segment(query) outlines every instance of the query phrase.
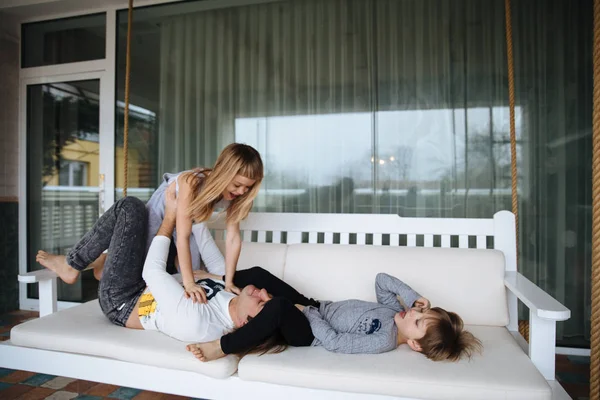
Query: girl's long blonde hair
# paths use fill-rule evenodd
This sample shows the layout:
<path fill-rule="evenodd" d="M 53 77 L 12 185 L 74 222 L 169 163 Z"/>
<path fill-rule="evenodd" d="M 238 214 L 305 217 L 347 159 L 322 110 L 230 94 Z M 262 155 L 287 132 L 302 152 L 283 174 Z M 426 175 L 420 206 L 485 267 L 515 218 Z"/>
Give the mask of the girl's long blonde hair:
<path fill-rule="evenodd" d="M 254 199 L 258 193 L 263 176 L 263 164 L 259 153 L 252 146 L 233 142 L 223 149 L 212 169 L 201 169 L 188 173 L 185 179 L 192 179 L 191 187 L 194 195 L 188 211 L 192 220 L 196 223 L 202 222 L 209 219 L 217 202 L 222 199 L 222 194 L 237 175 L 240 175 L 255 181 L 254 185 L 244 194 L 232 200 L 227 210 L 227 223 L 237 223 L 246 218 L 253 204 Z M 199 171 L 206 176 L 201 180 L 196 177 Z"/>

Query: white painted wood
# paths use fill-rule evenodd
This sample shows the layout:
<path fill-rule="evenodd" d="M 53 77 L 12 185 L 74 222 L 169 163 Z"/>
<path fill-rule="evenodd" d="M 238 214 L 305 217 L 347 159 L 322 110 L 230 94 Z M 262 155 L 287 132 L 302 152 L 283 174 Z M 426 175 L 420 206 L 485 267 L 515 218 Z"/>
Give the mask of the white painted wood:
<path fill-rule="evenodd" d="M 44 280 L 39 282 L 39 307 L 40 317 L 45 317 L 43 316 L 49 315 L 57 311 L 57 278 Z"/>
<path fill-rule="evenodd" d="M 250 230 L 244 230 L 242 234 L 242 240 L 245 242 L 251 242 L 252 236 L 252 231 Z"/>
<path fill-rule="evenodd" d="M 274 231 L 272 235 L 272 243 L 281 243 L 281 232 L 278 231 Z"/>
<path fill-rule="evenodd" d="M 0 343 L 0 367 L 30 371 L 104 383 L 195 398 L 230 399 L 248 397 L 254 398 L 280 400 L 280 399 L 295 400 L 315 399 L 320 400 L 338 399 L 342 400 L 390 400 L 394 397 L 305 388 L 241 380 L 235 375 L 226 379 L 216 379 L 192 372 L 157 367 L 92 356 L 51 351 L 14 346 L 8 341 Z M 414 399 L 404 398 L 404 400 L 416 400 Z"/>
<path fill-rule="evenodd" d="M 356 240 L 357 241 L 357 245 L 365 245 L 366 243 L 366 234 L 364 233 L 357 233 Z"/>
<path fill-rule="evenodd" d="M 416 247 L 416 235 L 414 234 L 408 234 L 407 237 L 407 247 Z"/>
<path fill-rule="evenodd" d="M 512 331 L 513 330 L 518 330 L 518 323 L 519 319 L 518 308 L 518 300 L 516 295 L 508 289 L 506 290 L 507 300 L 507 305 L 509 313 L 509 323 L 506 328 Z"/>
<path fill-rule="evenodd" d="M 115 120 L 116 106 L 115 108 L 116 90 L 116 30 L 116 11 L 112 10 L 106 13 L 106 44 L 105 51 L 106 57 L 104 61 L 104 70 L 100 85 L 100 142 L 99 173 L 104 175 L 104 212 L 114 204 L 115 198 Z"/>
<path fill-rule="evenodd" d="M 297 244 L 302 242 L 302 232 L 296 231 L 294 232 L 288 232 L 287 235 L 287 244 Z"/>
<path fill-rule="evenodd" d="M 555 350 L 556 354 L 567 355 L 579 356 L 590 357 L 590 353 L 591 353 L 590 349 L 575 348 L 558 346 Z"/>
<path fill-rule="evenodd" d="M 106 69 L 106 63 L 104 59 L 100 60 L 86 61 L 47 66 L 24 68 L 20 69 L 20 75 L 21 79 L 37 78 L 42 80 L 50 78 L 54 76 L 61 76 L 69 74 L 83 73 L 103 71 Z"/>
<path fill-rule="evenodd" d="M 478 235 L 476 238 L 476 248 L 481 249 L 486 249 L 487 247 L 487 237 L 483 235 Z"/>
<path fill-rule="evenodd" d="M 318 236 L 317 232 L 309 232 L 309 243 L 310 243 L 314 244 L 317 243 Z"/>
<path fill-rule="evenodd" d="M 399 246 L 399 234 L 390 234 L 390 246 Z"/>
<path fill-rule="evenodd" d="M 325 232 L 324 235 L 324 243 L 327 244 L 333 244 L 333 232 Z"/>
<path fill-rule="evenodd" d="M 349 233 L 345 232 L 341 232 L 340 235 L 340 244 L 344 245 L 348 245 L 349 243 Z"/>
<path fill-rule="evenodd" d="M 494 236 L 494 248 L 501 251 L 504 255 L 506 263 L 506 271 L 517 271 L 517 264 L 515 219 L 513 214 L 508 211 L 501 211 L 494 214 L 493 221 L 493 229 L 489 236 Z"/>
<path fill-rule="evenodd" d="M 468 235 L 459 235 L 459 248 L 468 248 Z"/>
<path fill-rule="evenodd" d="M 424 238 L 424 247 L 425 247 L 429 248 L 434 247 L 434 236 L 432 235 L 425 235 Z"/>
<path fill-rule="evenodd" d="M 258 235 L 257 240 L 259 243 L 266 243 L 266 231 L 258 231 Z"/>
<path fill-rule="evenodd" d="M 494 225 L 493 232 L 490 236 L 494 236 L 494 248 L 503 252 L 505 259 L 507 272 L 517 271 L 516 235 L 515 222 L 514 215 L 508 211 L 501 211 L 494 214 L 493 221 Z M 511 331 L 518 331 L 518 301 L 516 295 L 510 291 L 507 291 L 507 300 L 510 320 L 507 328 Z"/>
<path fill-rule="evenodd" d="M 449 235 L 441 235 L 441 247 L 446 248 L 450 248 L 451 246 L 451 236 Z"/>
<path fill-rule="evenodd" d="M 556 333 L 556 321 L 541 318 L 532 311 L 530 311 L 529 326 L 529 355 L 530 359 L 546 380 L 550 380 L 555 379 L 555 355 Z"/>
<path fill-rule="evenodd" d="M 530 342 L 528 346 L 516 329 L 509 329 L 526 353 L 530 354 L 533 363 L 550 382 L 554 379 L 554 362 L 556 329 L 554 321 L 569 319 L 570 311 L 516 271 L 508 270 L 505 276 L 505 284 L 509 297 L 509 308 L 513 306 L 510 302 L 512 297 L 515 301 L 515 311 L 517 296 L 530 308 Z M 485 241 L 485 236 L 494 236 L 494 243 L 502 251 L 510 255 L 516 243 L 505 238 L 514 238 L 514 226 L 509 225 L 512 214 L 496 216 L 493 225 L 487 225 L 495 230 L 477 236 L 478 245 Z M 310 240 L 316 241 L 318 232 L 324 232 L 325 242 L 333 240 L 333 229 L 316 229 L 317 221 L 321 216 L 317 214 L 301 214 L 304 218 L 303 228 L 280 225 L 281 230 L 287 232 L 288 244 L 300 243 L 304 228 L 314 227 L 314 231 L 308 231 Z M 20 275 L 19 280 L 23 283 L 44 283 L 46 289 L 40 291 L 40 297 L 51 299 L 47 304 L 53 304 L 52 293 L 56 293 L 56 275 L 50 271 L 44 270 Z M 367 230 L 361 225 L 350 226 L 346 224 L 347 230 L 340 235 L 341 243 L 348 242 L 349 233 L 357 234 L 357 244 L 364 244 L 367 232 L 373 234 L 374 245 L 381 244 L 383 232 L 379 229 Z M 424 245 L 432 245 L 434 233 L 411 233 L 425 231 L 414 224 L 410 226 L 416 229 L 408 232 L 399 227 L 390 236 L 390 243 L 399 242 L 399 234 L 407 234 L 407 245 L 416 246 L 416 234 L 425 234 Z M 245 225 L 244 238 L 254 230 L 258 231 L 259 241 L 265 238 L 267 229 L 256 229 L 265 225 Z M 27 351 L 36 351 L 40 354 L 51 354 L 55 358 L 57 353 L 62 357 L 81 357 L 87 363 L 89 359 L 99 360 L 95 357 L 48 352 L 41 350 L 28 349 Z M 468 242 L 468 236 L 458 229 L 452 232 L 442 234 L 442 245 L 450 245 L 450 234 L 458 235 Z M 103 376 L 96 375 L 79 378 L 110 383 L 114 383 Z M 52 368 L 47 371 L 39 371 L 57 375 L 72 376 L 62 372 L 59 368 Z M 301 390 L 310 390 L 312 389 L 286 388 L 277 394 L 288 398 L 288 391 Z M 422 219 L 422 226 L 428 226 L 428 232 L 435 231 L 428 219 Z M 257 384 L 269 386 L 269 390 L 264 393 L 260 391 L 261 396 L 269 398 L 271 388 L 279 385 Z M 169 392 L 161 387 L 140 387 L 143 389 Z M 170 392 L 175 394 L 199 396 L 197 392 Z M 327 396 L 338 396 L 347 394 L 339 392 L 327 392 Z M 37 365 L 32 363 L 29 367 L 18 367 L 36 371 Z M 133 386 L 130 379 L 117 384 Z M 51 313 L 57 309 L 51 306 L 42 312 Z M 113 360 L 104 360 L 112 366 L 121 362 Z M 274 231 L 274 240 L 281 237 L 280 231 Z M 465 220 L 456 227 L 464 227 L 470 220 Z M 2 353 L 4 348 L 0 347 L 0 360 L 3 360 Z M 256 385 L 256 382 L 247 382 L 245 384 Z M 516 315 L 511 314 L 511 324 Z M 516 266 L 516 258 L 510 264 Z M 234 376 L 230 382 L 238 382 Z M 266 219 L 271 219 L 268 214 L 264 214 Z M 0 366 L 4 366 L 4 361 L 0 361 Z M 305 396 L 307 392 L 298 392 Z M 202 396 L 208 396 L 203 391 Z M 35 356 L 36 362 L 40 358 Z M 136 364 L 136 371 L 140 370 Z M 251 386 L 252 390 L 258 386 Z"/>
<path fill-rule="evenodd" d="M 494 219 L 422 218 L 406 218 L 388 214 L 317 214 L 295 213 L 250 213 L 246 219 L 240 223 L 241 229 L 284 231 L 292 230 L 306 232 L 329 232 L 370 233 L 426 234 L 441 235 L 447 234 L 482 235 L 494 235 Z M 214 221 L 214 217 L 208 222 L 213 229 L 225 229 L 225 222 L 221 220 Z"/>
<path fill-rule="evenodd" d="M 174 370 L 138 364 L 133 369 L 131 363 L 110 359 L 78 354 L 65 353 L 14 346 L 10 341 L 0 342 L 0 367 L 55 375 L 153 391 L 189 397 L 218 399 L 235 398 L 252 393 L 254 397 L 260 396 L 261 399 L 296 399 L 303 400 L 307 398 L 319 400 L 339 399 L 356 400 L 387 400 L 393 397 L 312 389 L 240 380 L 236 375 L 226 379 L 213 379 L 194 372 Z M 552 389 L 552 400 L 566 400 L 570 398 L 555 379 L 546 380 Z M 409 398 L 394 398 L 398 400 L 417 400 Z"/>
<path fill-rule="evenodd" d="M 507 289 L 530 309 L 528 355 L 536 367 L 547 380 L 555 379 L 555 356 L 556 334 L 556 321 L 562 321 L 570 318 L 570 311 L 560 303 L 519 273 L 515 271 L 505 272 L 505 285 Z"/>
<path fill-rule="evenodd" d="M 42 269 L 38 270 L 21 274 L 20 273 L 18 277 L 18 281 L 24 283 L 35 283 L 44 281 L 58 278 L 58 275 L 54 272 L 50 270 L 46 269 Z"/>
<path fill-rule="evenodd" d="M 18 280 L 19 282 L 28 284 L 42 282 L 53 279 L 57 279 L 58 275 L 54 272 L 48 269 L 42 269 L 29 272 L 18 274 Z M 94 269 L 89 266 L 83 270 L 85 271 L 87 270 Z"/>
<path fill-rule="evenodd" d="M 528 279 L 521 274 L 513 271 L 505 273 L 505 286 L 520 300 L 530 309 L 530 313 L 536 315 L 536 317 L 556 321 L 563 321 L 569 319 L 571 314 L 569 309 L 567 308 Z"/>
<path fill-rule="evenodd" d="M 380 233 L 375 233 L 373 236 L 373 245 L 377 246 L 381 246 L 382 244 L 382 234 Z"/>

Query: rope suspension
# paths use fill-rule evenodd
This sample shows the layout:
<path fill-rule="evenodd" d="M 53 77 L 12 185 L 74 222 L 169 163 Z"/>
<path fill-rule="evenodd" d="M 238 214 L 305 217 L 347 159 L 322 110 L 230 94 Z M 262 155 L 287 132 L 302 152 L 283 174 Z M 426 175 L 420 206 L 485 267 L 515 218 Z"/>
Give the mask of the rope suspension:
<path fill-rule="evenodd" d="M 593 57 L 593 153 L 592 180 L 592 254 L 591 293 L 591 348 L 590 371 L 590 399 L 600 399 L 600 0 L 594 0 Z"/>
<path fill-rule="evenodd" d="M 519 259 L 519 222 L 518 203 L 517 184 L 518 180 L 517 167 L 516 140 L 515 111 L 515 94 L 514 71 L 514 62 L 512 32 L 512 24 L 511 5 L 510 0 L 505 0 L 505 13 L 506 35 L 508 84 L 509 100 L 510 128 L 510 143 L 511 165 L 511 187 L 512 211 L 515 217 L 517 268 Z M 528 342 L 529 336 L 529 326 L 528 321 L 519 321 L 519 332 Z"/>
<path fill-rule="evenodd" d="M 515 110 L 515 95 L 514 72 L 513 44 L 512 37 L 512 29 L 511 6 L 510 0 L 505 0 L 506 41 L 507 49 L 508 77 L 509 106 L 510 118 L 510 147 L 511 159 L 512 207 L 512 211 L 515 216 L 515 223 L 517 243 L 517 262 L 518 260 L 519 217 L 518 210 L 518 206 L 517 183 L 518 179 L 517 170 L 516 143 Z"/>
<path fill-rule="evenodd" d="M 128 15 L 128 21 L 126 53 L 125 91 L 124 126 L 124 141 L 123 145 L 124 159 L 124 173 L 123 196 L 127 197 L 128 177 L 128 146 L 129 124 L 129 108 L 130 86 L 131 51 L 131 38 L 132 24 L 133 4 L 133 0 L 129 0 Z"/>

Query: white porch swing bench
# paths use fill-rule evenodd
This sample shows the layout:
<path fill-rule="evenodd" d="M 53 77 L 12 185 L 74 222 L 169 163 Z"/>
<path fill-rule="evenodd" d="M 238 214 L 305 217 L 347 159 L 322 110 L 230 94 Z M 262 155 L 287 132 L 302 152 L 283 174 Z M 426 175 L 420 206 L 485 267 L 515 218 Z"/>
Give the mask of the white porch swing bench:
<path fill-rule="evenodd" d="M 335 300 L 356 298 L 374 301 L 374 277 L 380 271 L 398 276 L 437 305 L 458 313 L 484 346 L 482 354 L 457 363 L 433 362 L 403 346 L 391 352 L 377 355 L 347 355 L 331 353 L 321 348 L 290 348 L 280 354 L 244 357 L 241 361 L 233 356 L 207 363 L 198 362 L 185 349 L 185 344 L 156 332 L 130 330 L 112 325 L 103 315 L 96 300 L 57 312 L 56 276 L 46 269 L 18 276 L 22 284 L 40 284 L 40 317 L 12 328 L 10 340 L 0 344 L 0 366 L 198 398 L 229 399 L 238 397 L 269 399 L 386 399 L 568 399 L 567 394 L 555 380 L 555 323 L 571 317 L 568 309 L 516 271 L 516 241 L 514 215 L 502 210 L 489 219 L 402 218 L 395 215 L 369 215 L 252 213 L 241 225 L 244 241 L 237 269 L 261 265 L 311 297 Z M 530 309 L 529 344 L 518 333 L 517 297 Z M 221 243 L 224 227 L 222 219 L 210 222 L 217 241 Z"/>

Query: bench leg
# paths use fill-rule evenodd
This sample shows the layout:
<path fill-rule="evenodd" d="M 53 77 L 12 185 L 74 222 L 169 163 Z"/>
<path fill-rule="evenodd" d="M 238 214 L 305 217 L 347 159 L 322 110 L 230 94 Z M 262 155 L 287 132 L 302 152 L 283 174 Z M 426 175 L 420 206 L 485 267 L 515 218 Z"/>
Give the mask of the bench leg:
<path fill-rule="evenodd" d="M 42 317 L 53 313 L 57 311 L 57 282 L 56 278 L 52 279 L 44 280 L 39 282 L 39 307 L 40 317 Z"/>
<path fill-rule="evenodd" d="M 534 312 L 530 312 L 529 341 L 529 356 L 534 364 L 542 374 L 546 380 L 555 380 L 555 359 L 556 321 L 539 318 Z"/>

